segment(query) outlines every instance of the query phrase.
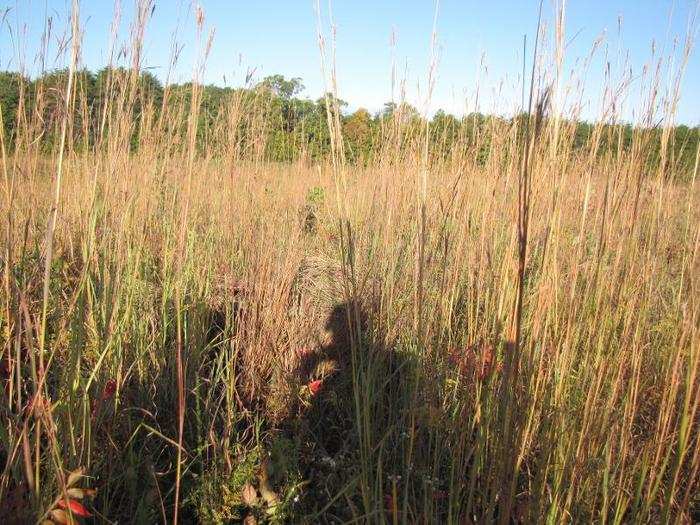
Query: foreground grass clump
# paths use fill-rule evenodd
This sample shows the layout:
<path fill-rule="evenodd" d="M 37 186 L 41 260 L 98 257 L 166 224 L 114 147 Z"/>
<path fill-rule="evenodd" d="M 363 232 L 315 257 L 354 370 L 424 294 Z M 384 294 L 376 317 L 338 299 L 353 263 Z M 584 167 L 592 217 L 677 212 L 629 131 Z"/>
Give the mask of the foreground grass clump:
<path fill-rule="evenodd" d="M 600 152 L 600 144 L 621 144 L 616 126 L 594 125 L 585 145 L 575 144 L 578 103 L 565 120 L 550 99 L 551 74 L 543 64 L 534 70 L 530 110 L 516 119 L 490 119 L 488 138 L 468 134 L 468 118 L 447 149 L 429 144 L 430 124 L 408 125 L 399 110 L 382 128 L 380 154 L 365 163 L 347 164 L 337 102 L 327 97 L 331 156 L 317 162 L 269 163 L 255 123 L 264 123 L 267 107 L 232 93 L 212 125 L 233 134 L 200 132 L 201 86 L 194 81 L 186 98 L 165 104 L 140 87 L 138 69 L 107 71 L 99 111 L 87 107 L 77 71 L 76 43 L 54 132 L 58 145 L 46 148 L 41 112 L 24 113 L 18 103 L 12 140 L 2 139 L 3 195 L 0 402 L 0 522 L 25 522 L 70 511 L 73 499 L 96 521 L 243 523 L 323 522 L 452 523 L 487 522 L 691 522 L 698 519 L 700 452 L 700 194 L 697 189 L 698 152 L 693 167 L 673 162 L 663 141 L 650 162 L 648 125 L 657 121 L 659 78 L 648 79 L 648 117 L 634 130 L 628 147 Z M 68 124 L 82 113 L 86 134 Z M 671 125 L 673 104 L 660 116 Z M 79 485 L 70 477 L 82 467 Z"/>

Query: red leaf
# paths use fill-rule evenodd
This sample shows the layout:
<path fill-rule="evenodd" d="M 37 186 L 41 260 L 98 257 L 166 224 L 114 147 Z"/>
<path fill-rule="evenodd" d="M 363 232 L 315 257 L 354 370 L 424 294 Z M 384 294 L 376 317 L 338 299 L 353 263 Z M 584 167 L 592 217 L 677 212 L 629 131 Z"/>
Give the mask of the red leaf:
<path fill-rule="evenodd" d="M 89 517 L 93 515 L 79 502 L 71 499 L 67 500 L 62 499 L 58 501 L 58 506 L 63 509 L 69 509 L 75 515 L 81 517 Z"/>
<path fill-rule="evenodd" d="M 312 395 L 313 396 L 317 395 L 321 390 L 323 385 L 323 380 L 318 379 L 320 380 L 314 380 L 308 383 L 308 387 Z"/>
<path fill-rule="evenodd" d="M 117 387 L 117 382 L 113 379 L 109 379 L 105 385 L 102 395 L 102 401 L 106 400 L 112 397 L 116 391 Z"/>

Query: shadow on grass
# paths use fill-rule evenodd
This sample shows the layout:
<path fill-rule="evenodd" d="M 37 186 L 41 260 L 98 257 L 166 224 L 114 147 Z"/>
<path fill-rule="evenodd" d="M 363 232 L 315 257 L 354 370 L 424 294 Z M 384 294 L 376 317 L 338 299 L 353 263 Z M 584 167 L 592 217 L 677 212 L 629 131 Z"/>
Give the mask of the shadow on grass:
<path fill-rule="evenodd" d="M 300 510 L 311 523 L 330 523 L 351 521 L 364 514 L 361 488 L 358 479 L 363 455 L 372 465 L 365 464 L 364 468 L 377 469 L 371 475 L 381 474 L 383 466 L 402 454 L 400 448 L 388 451 L 387 456 L 366 457 L 367 449 L 371 456 L 383 443 L 392 449 L 410 410 L 410 378 L 414 378 L 418 362 L 414 353 L 398 352 L 394 344 L 387 344 L 371 307 L 362 306 L 359 302 L 342 302 L 335 305 L 328 313 L 317 349 L 301 360 L 295 372 L 307 382 L 320 381 L 320 387 L 316 395 L 309 395 L 296 414 L 283 423 L 283 433 L 296 442 L 303 477 L 309 484 L 303 496 Z M 381 486 L 374 512 L 384 513 L 384 495 L 390 491 L 390 480 L 376 480 Z M 381 521 L 378 513 L 373 521 Z M 372 435 L 372 441 L 368 442 L 367 435 Z"/>

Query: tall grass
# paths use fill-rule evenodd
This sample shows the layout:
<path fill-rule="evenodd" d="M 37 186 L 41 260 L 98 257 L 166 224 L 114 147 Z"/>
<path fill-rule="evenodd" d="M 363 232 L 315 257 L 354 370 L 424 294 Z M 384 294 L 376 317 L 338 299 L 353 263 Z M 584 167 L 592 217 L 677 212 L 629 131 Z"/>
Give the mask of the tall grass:
<path fill-rule="evenodd" d="M 599 119 L 584 149 L 572 145 L 584 93 L 568 90 L 562 75 L 564 10 L 558 10 L 552 45 L 543 27 L 533 53 L 528 112 L 521 118 L 489 120 L 489 140 L 468 135 L 465 121 L 455 148 L 431 144 L 429 122 L 417 132 L 397 112 L 382 132 L 382 151 L 365 166 L 346 163 L 332 49 L 327 46 L 319 8 L 319 42 L 329 83 L 327 103 L 332 155 L 322 163 L 267 164 L 263 157 L 264 104 L 232 94 L 210 135 L 199 135 L 200 81 L 209 47 L 203 12 L 197 14 L 200 48 L 189 99 L 175 100 L 167 89 L 159 105 L 138 84 L 141 48 L 151 3 L 141 2 L 132 31 L 131 70 L 111 70 L 100 97 L 99 122 L 90 122 L 79 75 L 80 21 L 75 1 L 70 32 L 70 73 L 60 90 L 38 88 L 35 103 L 40 109 L 61 96 L 60 114 L 48 122 L 41 111 L 0 116 L 16 120 L 14 140 L 0 135 L 4 192 L 0 451 L 2 520 L 54 519 L 59 501 L 98 489 L 93 501 L 82 500 L 98 522 L 387 522 L 391 523 L 552 522 L 689 522 L 698 519 L 700 452 L 700 222 L 697 153 L 692 175 L 682 180 L 668 154 L 669 133 L 663 134 L 660 163 L 648 163 L 650 125 L 672 126 L 689 40 L 678 70 L 651 69 L 644 83 L 644 111 L 627 149 L 605 124 L 619 120 L 619 103 L 633 87 L 624 72 L 604 85 Z M 82 142 L 70 116 L 81 114 L 83 124 L 99 130 L 93 142 Z M 47 152 L 41 138 L 58 130 L 61 141 Z M 601 153 L 602 141 L 620 145 Z"/>

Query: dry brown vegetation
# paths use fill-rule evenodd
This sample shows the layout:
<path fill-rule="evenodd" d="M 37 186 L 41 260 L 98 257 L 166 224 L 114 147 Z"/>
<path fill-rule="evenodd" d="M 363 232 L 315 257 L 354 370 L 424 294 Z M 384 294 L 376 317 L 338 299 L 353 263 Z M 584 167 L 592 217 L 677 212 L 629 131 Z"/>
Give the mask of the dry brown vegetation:
<path fill-rule="evenodd" d="M 648 122 L 671 123 L 676 91 L 660 91 L 660 77 L 648 78 L 647 115 L 634 132 L 632 149 L 597 153 L 607 128 L 597 124 L 585 150 L 573 149 L 574 122 L 558 118 L 551 66 L 537 55 L 529 116 L 514 120 L 493 119 L 485 160 L 478 136 L 440 156 L 431 156 L 422 133 L 405 136 L 400 114 L 383 130 L 384 152 L 365 167 L 343 162 L 341 126 L 329 112 L 335 153 L 323 163 L 272 164 L 240 146 L 238 119 L 256 114 L 233 95 L 210 142 L 197 136 L 198 85 L 193 83 L 192 103 L 156 106 L 137 88 L 137 71 L 116 74 L 107 84 L 99 136 L 89 148 L 72 144 L 68 115 L 83 111 L 80 86 L 69 79 L 61 96 L 66 108 L 56 123 L 62 146 L 44 152 L 37 137 L 46 131 L 37 113 L 18 123 L 15 145 L 1 150 L 3 184 L 0 438 L 2 520 L 72 519 L 57 503 L 81 498 L 97 522 L 382 522 L 665 522 L 688 523 L 698 519 L 700 452 L 700 200 L 696 171 L 679 175 L 665 157 L 651 170 L 647 161 Z M 134 131 L 132 113 L 137 104 L 146 116 Z M 80 490 L 68 473 L 84 467 Z M 80 55 L 73 44 L 72 72 Z"/>

